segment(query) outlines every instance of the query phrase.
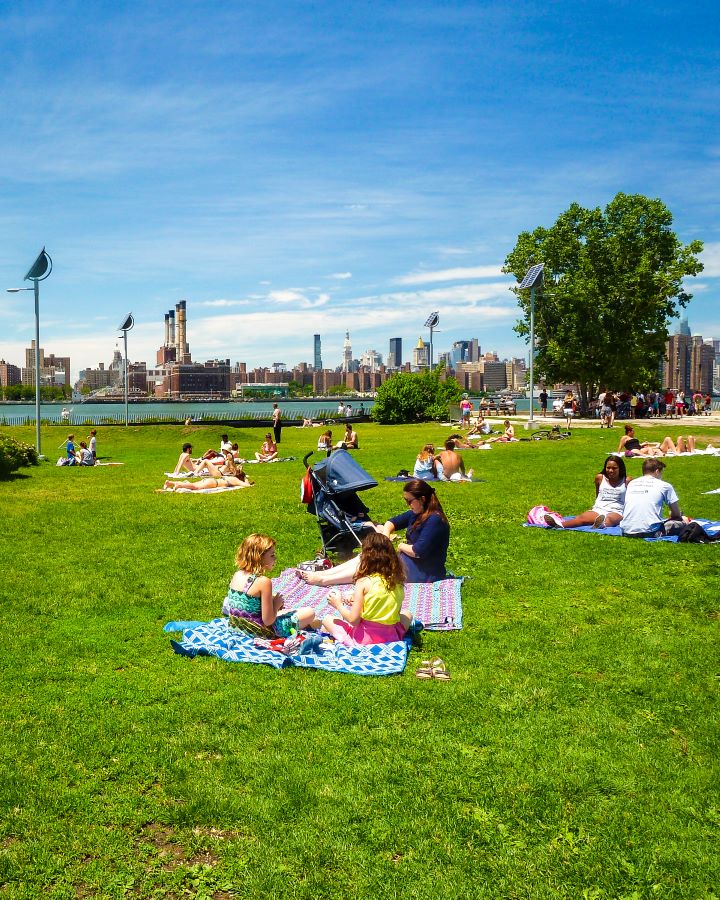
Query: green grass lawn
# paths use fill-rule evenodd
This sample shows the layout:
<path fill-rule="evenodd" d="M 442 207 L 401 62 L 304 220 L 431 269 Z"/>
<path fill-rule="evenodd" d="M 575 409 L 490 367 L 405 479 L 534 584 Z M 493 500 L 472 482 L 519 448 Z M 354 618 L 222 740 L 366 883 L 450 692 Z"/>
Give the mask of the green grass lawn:
<path fill-rule="evenodd" d="M 88 470 L 53 467 L 63 433 L 57 426 L 42 433 L 50 461 L 0 482 L 2 648 L 0 836 L 0 896 L 11 898 L 481 898 L 709 898 L 719 895 L 718 644 L 720 545 L 677 545 L 521 528 L 528 508 L 540 502 L 570 514 L 592 506 L 593 476 L 622 431 L 576 430 L 569 442 L 522 443 L 466 454 L 485 483 L 437 487 L 452 526 L 449 568 L 465 576 L 463 632 L 427 634 L 402 677 L 365 678 L 174 656 L 161 626 L 170 619 L 209 619 L 219 614 L 238 544 L 249 531 L 266 531 L 278 539 L 279 569 L 311 557 L 319 546 L 316 525 L 299 502 L 300 458 L 316 442 L 318 430 L 283 429 L 282 449 L 298 462 L 247 468 L 258 483 L 253 490 L 206 496 L 155 494 L 188 438 L 200 450 L 218 443 L 219 429 L 168 427 L 101 428 L 98 453 L 126 465 Z M 381 483 L 363 496 L 378 521 L 402 510 L 401 486 L 381 479 L 411 465 L 421 444 L 449 433 L 437 425 L 396 427 L 361 426 L 358 459 Z M 688 514 L 720 519 L 720 496 L 701 493 L 720 486 L 720 459 L 669 459 L 666 473 Z M 453 675 L 447 684 L 414 678 L 421 659 L 439 654 Z M 262 430 L 238 429 L 230 435 L 246 453 L 260 446 Z M 4 429 L 32 443 L 33 429 Z M 629 475 L 640 474 L 640 460 L 628 460 Z"/>

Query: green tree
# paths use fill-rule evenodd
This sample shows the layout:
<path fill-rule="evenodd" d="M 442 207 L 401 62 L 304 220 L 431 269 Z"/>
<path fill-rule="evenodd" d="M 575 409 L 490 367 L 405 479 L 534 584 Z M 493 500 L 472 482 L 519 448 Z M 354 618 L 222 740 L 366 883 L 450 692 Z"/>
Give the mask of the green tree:
<path fill-rule="evenodd" d="M 669 322 L 693 297 L 684 289 L 683 277 L 696 275 L 704 269 L 697 257 L 704 245 L 698 240 L 683 246 L 672 229 L 672 214 L 660 200 L 620 193 L 603 209 L 586 209 L 575 203 L 550 227 L 521 233 L 502 270 L 521 279 L 532 264 L 545 262 L 545 286 L 535 294 L 536 376 L 551 382 L 577 383 L 584 407 L 601 386 L 624 388 L 657 385 L 659 365 L 665 351 Z M 529 340 L 530 291 L 515 289 L 524 317 L 514 329 Z"/>
<path fill-rule="evenodd" d="M 373 419 L 381 424 L 395 424 L 447 419 L 450 404 L 459 403 L 462 392 L 459 383 L 452 377 L 444 381 L 439 378 L 443 370 L 440 368 L 433 371 L 417 373 L 396 373 L 380 386 L 371 415 Z"/>

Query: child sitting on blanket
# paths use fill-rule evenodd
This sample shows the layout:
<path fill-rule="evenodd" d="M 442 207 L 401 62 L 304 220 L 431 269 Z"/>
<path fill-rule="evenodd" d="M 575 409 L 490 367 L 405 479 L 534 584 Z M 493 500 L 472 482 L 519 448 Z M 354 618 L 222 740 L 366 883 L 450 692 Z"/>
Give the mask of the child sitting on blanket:
<path fill-rule="evenodd" d="M 400 611 L 404 595 L 405 572 L 391 540 L 384 534 L 373 532 L 364 540 L 353 594 L 343 598 L 337 589 L 333 589 L 328 596 L 328 602 L 340 613 L 341 619 L 330 615 L 323 617 L 323 629 L 328 632 L 339 642 L 352 645 L 368 645 L 402 640 L 410 625 L 412 617 Z"/>
<path fill-rule="evenodd" d="M 280 637 L 288 637 L 300 630 L 319 625 L 314 608 L 306 607 L 293 611 L 283 611 L 283 597 L 278 594 L 272 595 L 272 583 L 267 574 L 274 568 L 276 561 L 276 541 L 270 537 L 262 534 L 249 534 L 238 548 L 235 561 L 238 569 L 231 580 L 222 610 L 224 615 L 236 615 L 273 631 Z"/>

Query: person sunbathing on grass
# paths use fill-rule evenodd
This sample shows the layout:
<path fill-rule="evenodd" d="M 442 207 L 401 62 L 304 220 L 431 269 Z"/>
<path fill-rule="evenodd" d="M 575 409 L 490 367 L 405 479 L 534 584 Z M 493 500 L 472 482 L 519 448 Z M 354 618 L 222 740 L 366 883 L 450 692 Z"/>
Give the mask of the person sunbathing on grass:
<path fill-rule="evenodd" d="M 236 465 L 228 452 L 223 469 L 228 470 L 226 475 L 210 461 L 203 461 L 203 466 L 208 472 L 210 477 L 205 478 L 199 482 L 191 483 L 166 480 L 162 488 L 156 492 L 170 491 L 174 492 L 199 491 L 217 488 L 226 489 L 233 487 L 239 487 L 243 488 L 253 486 L 254 482 L 249 479 L 240 466 Z"/>
<path fill-rule="evenodd" d="M 608 456 L 601 471 L 595 477 L 596 499 L 592 509 L 566 520 L 552 513 L 545 514 L 544 519 L 549 528 L 572 528 L 589 525 L 596 529 L 619 524 L 623 517 L 626 487 L 631 480 L 627 475 L 624 459 Z"/>
<path fill-rule="evenodd" d="M 696 438 L 691 435 L 686 436 L 680 435 L 677 440 L 677 445 L 670 436 L 664 438 L 662 442 L 641 442 L 635 435 L 634 428 L 630 425 L 625 425 L 625 434 L 620 440 L 617 452 L 624 452 L 627 457 L 659 457 L 668 454 L 676 455 L 687 452 L 693 452 L 696 448 Z M 708 444 L 706 449 L 714 449 L 713 444 Z"/>
<path fill-rule="evenodd" d="M 195 463 L 192 457 L 192 443 L 187 442 L 182 445 L 182 450 L 175 468 L 173 472 L 175 475 L 179 474 L 183 471 L 187 471 L 194 475 Z"/>
<path fill-rule="evenodd" d="M 504 430 L 502 435 L 498 437 L 490 438 L 485 443 L 494 443 L 499 442 L 501 443 L 516 442 L 514 427 L 509 420 L 504 420 Z"/>
<path fill-rule="evenodd" d="M 437 475 L 438 479 L 444 481 L 472 481 L 473 473 L 471 468 L 466 474 L 464 462 L 460 454 L 455 451 L 455 442 L 449 438 L 445 442 L 443 450 L 435 456 L 435 460 Z"/>
<path fill-rule="evenodd" d="M 259 462 L 269 462 L 277 458 L 278 450 L 271 433 L 267 433 L 265 436 L 265 440 L 261 447 L 260 451 L 255 453 L 256 460 Z"/>

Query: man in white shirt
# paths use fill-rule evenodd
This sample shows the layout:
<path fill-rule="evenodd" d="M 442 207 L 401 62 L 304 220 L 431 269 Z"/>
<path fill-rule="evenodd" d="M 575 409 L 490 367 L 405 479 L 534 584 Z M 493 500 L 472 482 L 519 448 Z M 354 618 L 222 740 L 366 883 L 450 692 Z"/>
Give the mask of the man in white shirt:
<path fill-rule="evenodd" d="M 623 517 L 620 526 L 623 536 L 642 538 L 646 537 L 676 534 L 682 530 L 685 522 L 680 509 L 678 497 L 673 486 L 661 479 L 666 464 L 657 458 L 646 458 L 643 463 L 643 476 L 632 480 L 627 484 Z M 662 515 L 665 504 L 669 508 L 670 516 L 667 521 Z"/>

